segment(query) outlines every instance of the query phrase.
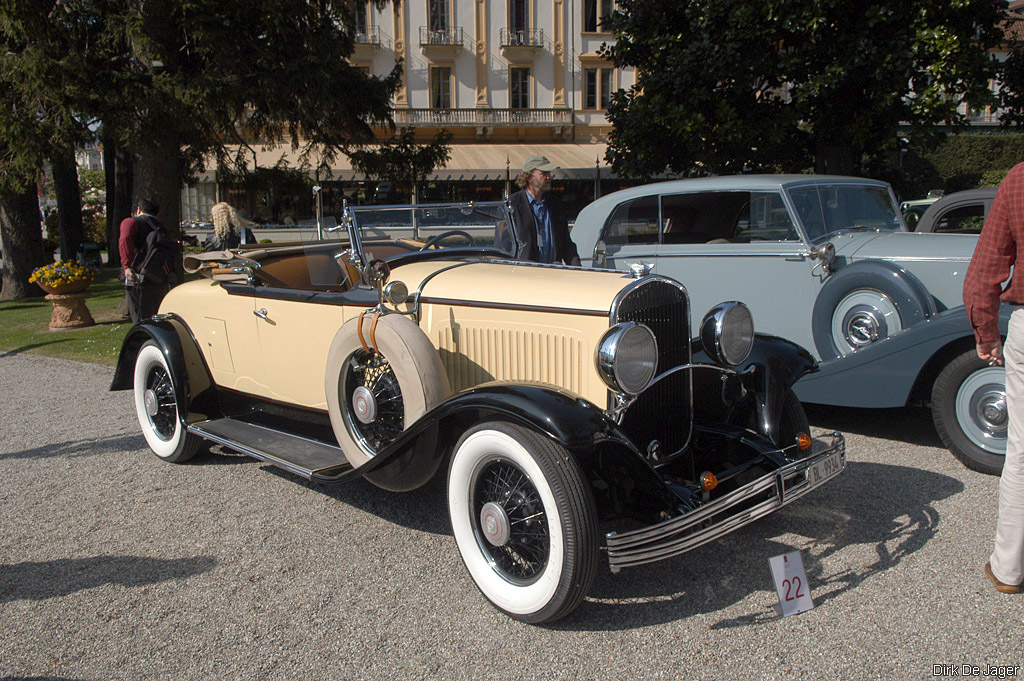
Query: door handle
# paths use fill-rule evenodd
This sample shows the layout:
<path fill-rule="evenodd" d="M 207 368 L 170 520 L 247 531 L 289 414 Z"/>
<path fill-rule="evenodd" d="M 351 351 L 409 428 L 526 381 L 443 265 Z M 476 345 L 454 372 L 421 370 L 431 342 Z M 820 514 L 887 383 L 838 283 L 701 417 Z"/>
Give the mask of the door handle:
<path fill-rule="evenodd" d="M 264 320 L 269 321 L 268 314 L 266 308 L 262 308 L 258 310 L 254 310 L 253 314 Z"/>

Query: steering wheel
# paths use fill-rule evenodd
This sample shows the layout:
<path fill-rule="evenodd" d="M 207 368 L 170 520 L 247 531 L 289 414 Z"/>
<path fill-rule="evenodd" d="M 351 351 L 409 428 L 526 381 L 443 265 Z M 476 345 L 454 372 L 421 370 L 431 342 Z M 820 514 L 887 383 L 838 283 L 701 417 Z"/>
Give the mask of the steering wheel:
<path fill-rule="evenodd" d="M 471 246 L 475 245 L 475 240 L 473 236 L 467 232 L 462 230 L 449 230 L 429 238 L 419 250 L 424 251 L 429 249 L 445 238 L 452 236 L 459 236 L 468 240 L 467 246 Z"/>

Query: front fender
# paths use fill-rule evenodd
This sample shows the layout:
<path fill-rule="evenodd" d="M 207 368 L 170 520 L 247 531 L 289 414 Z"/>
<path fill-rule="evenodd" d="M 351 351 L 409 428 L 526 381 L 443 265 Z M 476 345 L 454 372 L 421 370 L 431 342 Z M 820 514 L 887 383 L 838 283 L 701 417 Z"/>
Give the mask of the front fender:
<path fill-rule="evenodd" d="M 542 434 L 567 449 L 584 471 L 595 488 L 595 493 L 604 492 L 615 497 L 615 510 L 649 515 L 653 512 L 672 512 L 680 502 L 624 431 L 597 406 L 567 391 L 540 384 L 513 384 L 496 382 L 481 385 L 452 396 L 412 424 L 389 448 L 360 468 L 362 472 L 378 471 L 386 476 L 388 463 L 407 467 L 414 464 L 405 459 L 414 448 L 409 447 L 418 437 L 435 428 L 441 437 L 438 449 L 449 451 L 454 448 L 458 436 L 474 424 L 490 420 L 505 420 L 515 422 Z M 421 467 L 425 475 L 432 475 L 438 466 L 424 463 Z"/>
<path fill-rule="evenodd" d="M 820 363 L 820 371 L 800 380 L 795 388 L 800 401 L 840 406 L 890 408 L 906 406 L 916 386 L 933 378 L 944 364 L 943 357 L 956 355 L 974 346 L 974 335 L 963 306 L 942 312 L 891 337 L 843 357 Z M 1005 336 L 1012 308 L 1002 304 L 999 313 L 999 331 Z"/>
<path fill-rule="evenodd" d="M 760 433 L 774 441 L 778 430 L 787 391 L 801 378 L 818 370 L 818 366 L 811 354 L 802 346 L 780 337 L 757 334 L 750 356 L 736 369 L 745 390 L 753 394 L 756 413 L 753 419 Z M 724 398 L 720 401 L 707 400 L 695 401 L 696 416 L 700 421 L 725 423 L 738 421 L 736 415 L 731 413 L 731 406 Z M 694 394 L 713 395 L 722 392 L 722 388 L 716 387 L 715 382 L 721 382 L 722 374 L 712 371 L 699 371 L 694 374 Z M 712 363 L 698 340 L 693 340 L 693 360 L 695 364 L 708 364 Z M 740 421 L 748 420 L 740 416 Z"/>
<path fill-rule="evenodd" d="M 218 412 L 213 382 L 196 340 L 182 319 L 172 315 L 159 315 L 139 322 L 131 328 L 123 341 L 110 387 L 111 391 L 132 389 L 134 385 L 134 369 L 137 356 L 142 345 L 151 340 L 155 342 L 163 354 L 171 373 L 171 379 L 178 405 L 183 405 L 190 414 L 199 414 L 201 418 L 208 418 Z M 198 419 L 185 419 L 190 422 Z"/>

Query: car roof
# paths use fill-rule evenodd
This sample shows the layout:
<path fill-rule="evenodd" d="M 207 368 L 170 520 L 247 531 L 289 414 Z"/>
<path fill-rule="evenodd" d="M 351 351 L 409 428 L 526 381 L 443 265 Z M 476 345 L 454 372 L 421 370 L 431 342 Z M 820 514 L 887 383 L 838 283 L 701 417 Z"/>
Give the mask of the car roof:
<path fill-rule="evenodd" d="M 776 190 L 814 184 L 860 184 L 889 187 L 888 183 L 878 180 L 849 176 L 805 174 L 753 174 L 749 175 L 714 176 L 664 181 L 641 185 L 615 192 L 599 198 L 584 208 L 585 212 L 608 208 L 631 198 L 655 195 L 709 190 L 732 191 L 753 191 Z"/>

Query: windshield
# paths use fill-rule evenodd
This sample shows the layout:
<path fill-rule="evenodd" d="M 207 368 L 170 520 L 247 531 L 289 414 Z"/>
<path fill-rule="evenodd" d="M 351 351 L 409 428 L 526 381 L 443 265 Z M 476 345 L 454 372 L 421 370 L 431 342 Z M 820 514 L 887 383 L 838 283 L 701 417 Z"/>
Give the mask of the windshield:
<path fill-rule="evenodd" d="M 852 230 L 904 230 L 897 207 L 891 194 L 886 186 L 843 184 L 819 184 L 787 189 L 810 241 L 818 240 L 838 232 Z"/>
<path fill-rule="evenodd" d="M 503 202 L 481 203 L 414 205 L 382 206 L 362 206 L 350 208 L 354 226 L 364 247 L 381 242 L 397 242 L 413 250 L 494 249 L 496 255 L 515 257 L 516 245 L 508 213 Z"/>

